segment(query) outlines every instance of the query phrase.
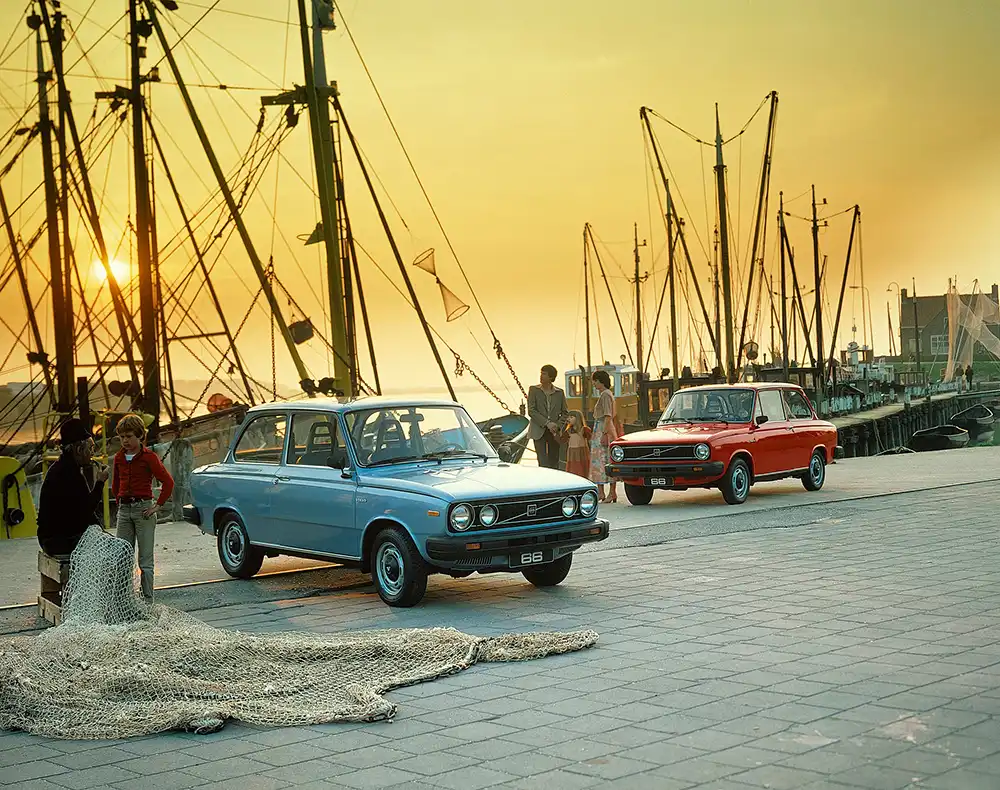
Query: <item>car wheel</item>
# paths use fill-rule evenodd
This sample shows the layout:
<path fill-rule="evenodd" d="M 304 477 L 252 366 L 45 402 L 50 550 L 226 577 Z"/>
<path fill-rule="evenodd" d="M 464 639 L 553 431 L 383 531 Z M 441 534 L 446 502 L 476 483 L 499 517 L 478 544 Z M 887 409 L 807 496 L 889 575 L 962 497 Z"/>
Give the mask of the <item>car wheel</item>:
<path fill-rule="evenodd" d="M 803 484 L 806 490 L 811 491 L 817 491 L 821 489 L 825 482 L 825 469 L 826 465 L 824 455 L 819 451 L 815 451 L 812 455 L 807 473 L 802 479 Z"/>
<path fill-rule="evenodd" d="M 750 473 L 748 463 L 742 458 L 736 458 L 730 464 L 729 468 L 720 485 L 720 489 L 727 503 L 733 505 L 743 504 L 748 497 L 750 486 Z"/>
<path fill-rule="evenodd" d="M 401 607 L 410 607 L 418 603 L 425 594 L 428 574 L 426 566 L 409 535 L 398 528 L 388 528 L 383 530 L 376 536 L 372 549 L 371 575 L 377 591 L 381 599 L 390 606 Z"/>
<path fill-rule="evenodd" d="M 640 506 L 649 504 L 652 498 L 654 489 L 650 487 L 629 484 L 625 484 L 625 493 L 628 500 L 631 504 Z"/>
<path fill-rule="evenodd" d="M 550 563 L 525 568 L 522 573 L 526 580 L 536 587 L 549 587 L 558 585 L 566 578 L 571 568 L 573 555 L 570 553 Z"/>
<path fill-rule="evenodd" d="M 249 579 L 259 572 L 264 559 L 264 551 L 250 544 L 246 529 L 239 516 L 230 512 L 225 515 L 217 532 L 217 548 L 221 564 L 228 574 L 236 578 Z"/>

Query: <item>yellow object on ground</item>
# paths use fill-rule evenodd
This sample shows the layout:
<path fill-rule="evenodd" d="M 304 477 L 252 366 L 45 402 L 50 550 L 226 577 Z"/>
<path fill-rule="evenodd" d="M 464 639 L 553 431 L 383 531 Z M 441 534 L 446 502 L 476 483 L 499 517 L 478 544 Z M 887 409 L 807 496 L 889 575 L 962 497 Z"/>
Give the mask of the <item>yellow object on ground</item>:
<path fill-rule="evenodd" d="M 37 532 L 37 518 L 34 503 L 27 485 L 24 470 L 17 471 L 20 464 L 15 458 L 0 456 L 0 530 L 0 539 L 18 538 L 35 536 Z"/>

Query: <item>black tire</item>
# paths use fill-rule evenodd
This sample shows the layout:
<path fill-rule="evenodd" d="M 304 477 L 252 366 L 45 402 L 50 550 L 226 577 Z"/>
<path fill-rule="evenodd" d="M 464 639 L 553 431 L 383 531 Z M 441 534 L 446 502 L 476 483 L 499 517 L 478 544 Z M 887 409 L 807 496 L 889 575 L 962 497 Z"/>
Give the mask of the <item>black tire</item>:
<path fill-rule="evenodd" d="M 626 484 L 624 485 L 626 497 L 630 504 L 640 506 L 648 505 L 651 501 L 653 495 L 654 489 L 650 487 Z"/>
<path fill-rule="evenodd" d="M 228 511 L 222 518 L 217 531 L 217 548 L 220 561 L 225 571 L 232 577 L 243 579 L 251 578 L 260 571 L 264 558 L 264 551 L 250 544 L 249 538 L 244 524 L 237 514 Z"/>
<path fill-rule="evenodd" d="M 729 468 L 720 484 L 720 489 L 726 502 L 731 505 L 743 504 L 748 497 L 751 481 L 749 466 L 745 459 L 737 458 L 731 461 Z"/>
<path fill-rule="evenodd" d="M 812 455 L 807 473 L 802 479 L 803 484 L 806 490 L 811 491 L 819 491 L 823 486 L 825 482 L 825 473 L 826 461 L 824 455 L 821 451 L 817 450 Z"/>
<path fill-rule="evenodd" d="M 560 584 L 567 576 L 571 568 L 573 555 L 570 553 L 550 563 L 525 568 L 522 572 L 523 577 L 536 587 L 551 587 Z"/>
<path fill-rule="evenodd" d="M 372 546 L 371 563 L 371 576 L 379 596 L 387 605 L 395 607 L 412 607 L 422 599 L 426 590 L 428 574 L 426 564 L 407 533 L 400 528 L 392 527 L 381 530 L 376 537 Z"/>

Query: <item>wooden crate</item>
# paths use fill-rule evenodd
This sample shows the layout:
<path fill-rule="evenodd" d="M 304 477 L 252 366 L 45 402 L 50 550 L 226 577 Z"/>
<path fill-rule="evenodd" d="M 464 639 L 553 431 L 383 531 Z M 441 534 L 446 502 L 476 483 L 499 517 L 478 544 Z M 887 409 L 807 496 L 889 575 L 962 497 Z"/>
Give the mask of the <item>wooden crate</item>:
<path fill-rule="evenodd" d="M 58 625 L 61 619 L 62 595 L 69 578 L 70 563 L 68 559 L 62 560 L 39 551 L 38 556 L 38 567 L 40 574 L 40 592 L 38 598 L 38 616 L 54 625 Z"/>

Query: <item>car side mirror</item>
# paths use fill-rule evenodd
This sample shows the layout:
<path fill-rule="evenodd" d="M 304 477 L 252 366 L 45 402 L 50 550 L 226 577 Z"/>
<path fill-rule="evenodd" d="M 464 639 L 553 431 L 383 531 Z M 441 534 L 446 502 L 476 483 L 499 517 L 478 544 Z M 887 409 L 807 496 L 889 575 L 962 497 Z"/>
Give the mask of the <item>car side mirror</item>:
<path fill-rule="evenodd" d="M 342 451 L 338 452 L 334 452 L 329 455 L 327 459 L 327 465 L 333 469 L 344 470 L 348 464 L 347 454 Z"/>
<path fill-rule="evenodd" d="M 649 420 L 649 427 L 654 428 L 658 425 L 658 420 L 654 419 L 650 419 L 652 420 Z"/>
<path fill-rule="evenodd" d="M 8 508 L 3 514 L 3 520 L 8 526 L 13 527 L 20 525 L 24 521 L 25 515 L 22 509 L 14 507 L 16 508 Z"/>
<path fill-rule="evenodd" d="M 765 424 L 769 419 L 767 415 L 759 415 L 754 419 L 755 424 L 759 426 Z"/>

